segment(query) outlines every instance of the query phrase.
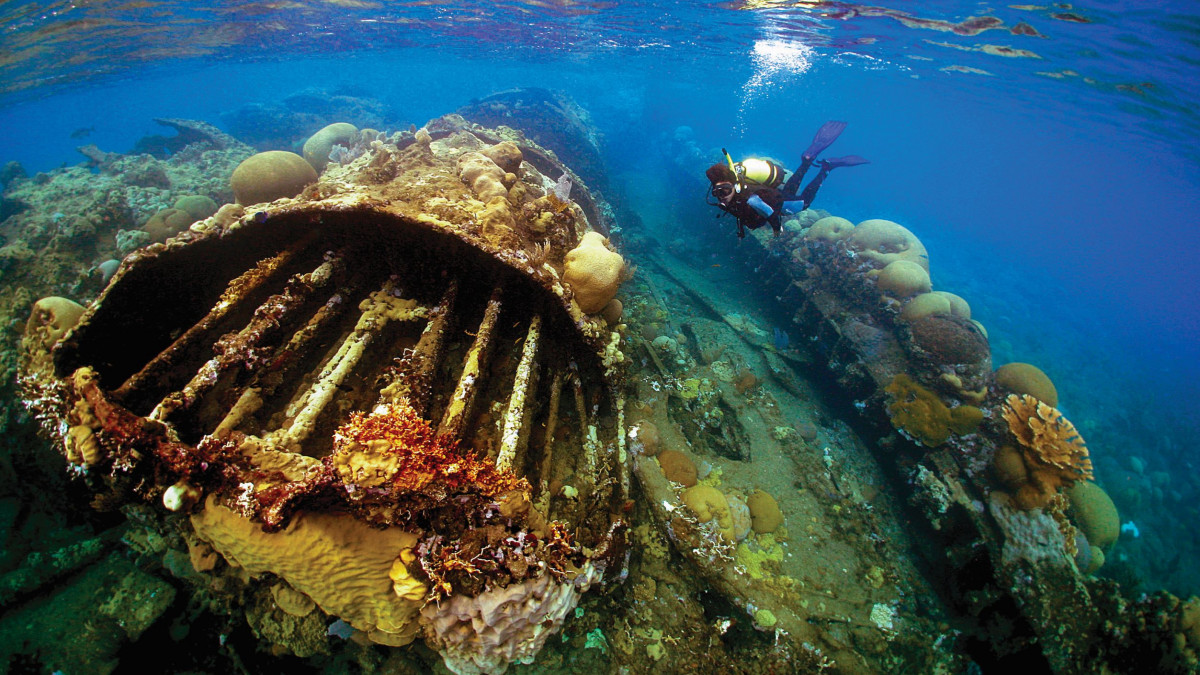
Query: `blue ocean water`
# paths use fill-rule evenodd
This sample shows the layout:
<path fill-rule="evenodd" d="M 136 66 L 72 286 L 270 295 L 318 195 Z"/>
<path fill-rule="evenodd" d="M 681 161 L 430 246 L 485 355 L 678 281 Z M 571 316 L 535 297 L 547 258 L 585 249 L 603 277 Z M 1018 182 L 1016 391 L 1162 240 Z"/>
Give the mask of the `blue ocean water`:
<path fill-rule="evenodd" d="M 1058 385 L 1064 410 L 1087 438 L 1100 480 L 1114 486 L 1156 472 L 1170 475 L 1155 497 L 1113 495 L 1124 519 L 1138 523 L 1144 558 L 1200 551 L 1200 541 L 1177 539 L 1199 522 L 1196 444 L 1200 436 L 1200 236 L 1195 209 L 1200 202 L 1200 14 L 1193 2 L 1101 2 L 996 6 L 973 2 L 860 4 L 761 0 L 726 2 L 377 2 L 346 0 L 281 3 L 7 2 L 0 10 L 0 161 L 18 161 L 31 174 L 81 162 L 80 144 L 126 153 L 141 137 L 164 132 L 153 118 L 201 119 L 228 129 L 243 106 L 278 103 L 299 92 L 350 93 L 386 104 L 397 129 L 424 122 L 498 90 L 534 86 L 564 91 L 592 115 L 610 178 L 609 197 L 635 210 L 655 238 L 702 241 L 718 263 L 736 240 L 728 220 L 714 221 L 699 186 L 680 178 L 671 140 L 684 133 L 719 162 L 722 146 L 739 156 L 767 156 L 793 167 L 820 123 L 835 118 L 850 124 L 829 153 L 863 155 L 871 164 L 834 171 L 814 205 L 855 222 L 884 217 L 914 230 L 929 248 L 934 286 L 966 297 L 989 332 L 994 362 L 1025 361 L 1039 365 Z M 1157 584 L 1180 593 L 1198 591 L 1196 578 L 1163 570 Z"/>

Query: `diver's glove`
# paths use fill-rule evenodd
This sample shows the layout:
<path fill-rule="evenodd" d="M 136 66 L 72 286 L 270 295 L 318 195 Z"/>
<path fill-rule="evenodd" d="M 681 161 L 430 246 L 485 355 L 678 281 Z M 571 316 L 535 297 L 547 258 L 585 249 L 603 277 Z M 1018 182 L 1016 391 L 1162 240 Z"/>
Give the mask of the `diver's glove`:
<path fill-rule="evenodd" d="M 765 218 L 769 218 L 774 213 L 774 209 L 767 204 L 757 195 L 752 195 L 747 200 L 747 204 L 753 208 L 757 212 Z"/>

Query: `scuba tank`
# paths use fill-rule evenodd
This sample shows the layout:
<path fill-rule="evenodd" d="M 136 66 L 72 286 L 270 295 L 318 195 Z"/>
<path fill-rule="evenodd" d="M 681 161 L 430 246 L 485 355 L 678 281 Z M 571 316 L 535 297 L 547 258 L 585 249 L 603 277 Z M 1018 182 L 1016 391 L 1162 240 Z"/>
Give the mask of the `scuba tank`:
<path fill-rule="evenodd" d="M 735 163 L 729 153 L 723 147 L 722 151 L 731 169 L 737 177 L 736 191 L 741 192 L 747 182 L 772 188 L 779 186 L 784 180 L 786 169 L 770 161 L 757 158 L 748 158 L 739 163 Z"/>

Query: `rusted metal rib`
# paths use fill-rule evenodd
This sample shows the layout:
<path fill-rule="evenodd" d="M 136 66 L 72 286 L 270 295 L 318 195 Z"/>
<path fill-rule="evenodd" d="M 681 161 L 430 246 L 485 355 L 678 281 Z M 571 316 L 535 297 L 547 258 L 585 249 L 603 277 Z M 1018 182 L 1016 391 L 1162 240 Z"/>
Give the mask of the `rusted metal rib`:
<path fill-rule="evenodd" d="M 512 470 L 516 463 L 517 455 L 527 446 L 529 431 L 530 411 L 529 398 L 536 385 L 537 367 L 535 362 L 541 335 L 542 316 L 534 315 L 531 319 L 521 356 L 514 379 L 514 385 L 505 416 L 499 451 L 496 461 L 497 468 L 501 470 Z"/>
<path fill-rule="evenodd" d="M 610 393 L 616 409 L 616 421 L 617 455 L 614 459 L 614 465 L 618 475 L 618 483 L 620 487 L 619 497 L 623 500 L 628 499 L 630 494 L 631 457 L 627 448 L 626 436 L 625 415 L 624 411 L 625 401 L 623 396 L 616 387 Z"/>
<path fill-rule="evenodd" d="M 474 340 L 468 352 L 465 363 L 454 392 L 438 427 L 438 435 L 459 439 L 471 412 L 481 384 L 480 377 L 491 355 L 494 329 L 502 308 L 502 288 L 497 286 L 493 290 Z"/>
<path fill-rule="evenodd" d="M 169 347 L 158 354 L 140 370 L 132 375 L 112 393 L 117 400 L 123 400 L 145 388 L 160 382 L 167 372 L 176 366 L 179 359 L 192 352 L 198 343 L 212 339 L 210 332 L 219 327 L 222 320 L 234 312 L 242 309 L 249 300 L 257 291 L 270 284 L 275 283 L 286 266 L 296 256 L 299 246 L 293 246 L 271 257 L 259 261 L 255 267 L 248 270 L 230 282 L 218 301 L 206 315 L 177 338 Z"/>
<path fill-rule="evenodd" d="M 428 414 L 428 409 L 432 399 L 433 386 L 437 371 L 444 355 L 446 343 L 446 327 L 452 314 L 458 291 L 458 280 L 452 280 L 437 306 L 430 311 L 429 319 L 416 345 L 406 353 L 392 380 L 380 393 L 380 404 L 397 403 L 405 398 L 418 414 L 423 417 Z"/>
<path fill-rule="evenodd" d="M 582 384 L 578 372 L 572 372 L 571 379 L 581 431 L 581 437 L 583 445 L 583 453 L 585 460 L 585 472 L 594 485 L 598 480 L 597 472 L 598 466 L 597 448 L 598 440 L 595 435 L 595 429 L 591 424 L 591 419 L 589 415 Z"/>
<path fill-rule="evenodd" d="M 165 420 L 176 410 L 186 410 L 217 385 L 223 374 L 244 367 L 253 367 L 252 360 L 259 345 L 273 336 L 290 320 L 291 316 L 307 304 L 315 292 L 329 284 L 343 267 L 342 256 L 335 256 L 321 264 L 311 272 L 292 276 L 281 293 L 273 295 L 258 307 L 249 323 L 236 334 L 221 339 L 214 346 L 215 356 L 204 363 L 194 377 L 180 390 L 165 397 L 150 414 L 150 419 Z"/>
<path fill-rule="evenodd" d="M 268 379 L 277 382 L 286 379 L 290 371 L 303 360 L 306 355 L 314 346 L 314 338 L 323 331 L 345 311 L 349 299 L 357 294 L 358 283 L 352 284 L 335 292 L 293 336 L 276 350 L 266 367 L 256 372 L 254 380 L 242 393 L 238 400 L 211 434 L 218 437 L 237 428 L 246 417 L 254 414 L 261 408 L 265 400 L 273 395 L 278 384 L 265 384 Z"/>
<path fill-rule="evenodd" d="M 549 489 L 550 472 L 553 465 L 553 452 L 561 394 L 563 376 L 560 371 L 555 371 L 552 381 L 551 386 L 541 467 L 539 471 L 541 500 L 548 513 Z"/>
<path fill-rule="evenodd" d="M 410 320 L 425 316 L 427 310 L 414 302 L 400 299 L 396 282 L 390 278 L 381 289 L 369 295 L 359 306 L 361 314 L 354 328 L 342 342 L 334 356 L 327 362 L 310 388 L 288 406 L 286 415 L 292 419 L 291 426 L 271 434 L 281 447 L 297 450 L 314 429 L 321 415 L 347 377 L 351 374 L 378 333 L 392 320 Z"/>

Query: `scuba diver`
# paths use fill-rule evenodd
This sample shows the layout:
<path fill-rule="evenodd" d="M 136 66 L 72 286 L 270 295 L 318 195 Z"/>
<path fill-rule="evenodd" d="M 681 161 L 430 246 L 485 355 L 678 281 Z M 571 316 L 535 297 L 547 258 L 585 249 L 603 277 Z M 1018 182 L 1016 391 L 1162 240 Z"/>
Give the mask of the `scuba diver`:
<path fill-rule="evenodd" d="M 727 150 L 721 149 L 727 162 L 714 164 L 705 171 L 711 185 L 710 194 L 717 199 L 716 203 L 706 200 L 711 205 L 718 206 L 723 212 L 732 214 L 737 219 L 739 239 L 744 238 L 746 229 L 755 229 L 769 222 L 776 236 L 780 234 L 782 227 L 781 217 L 783 212 L 798 212 L 809 208 L 826 177 L 835 168 L 869 163 L 867 159 L 854 155 L 819 161 L 820 171 L 804 189 L 797 195 L 802 179 L 818 155 L 836 140 L 847 125 L 844 121 L 828 121 L 820 128 L 803 154 L 800 166 L 784 182 L 785 168 L 767 160 L 751 158 L 735 164 Z"/>

